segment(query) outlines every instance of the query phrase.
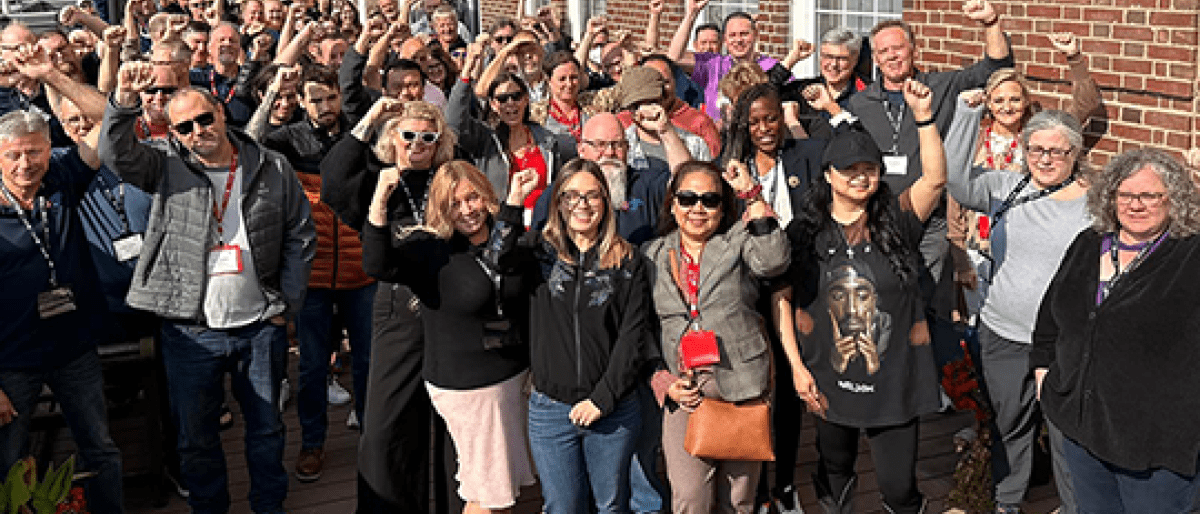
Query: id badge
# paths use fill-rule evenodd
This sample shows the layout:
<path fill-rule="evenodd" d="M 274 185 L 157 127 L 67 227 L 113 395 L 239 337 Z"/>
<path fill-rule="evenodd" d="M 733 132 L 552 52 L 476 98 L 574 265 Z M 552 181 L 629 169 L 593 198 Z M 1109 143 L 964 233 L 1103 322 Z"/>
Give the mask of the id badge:
<path fill-rule="evenodd" d="M 229 275 L 240 274 L 243 270 L 243 264 L 240 247 L 236 245 L 222 245 L 214 247 L 210 250 L 208 258 L 208 272 L 210 276 Z"/>
<path fill-rule="evenodd" d="M 58 287 L 53 289 L 39 293 L 37 298 L 39 315 L 41 319 L 46 319 L 76 310 L 74 302 L 73 293 L 68 287 Z"/>
<path fill-rule="evenodd" d="M 140 255 L 143 245 L 143 235 L 139 233 L 128 233 L 117 238 L 112 241 L 116 259 L 120 262 L 126 262 L 138 257 Z"/>
<path fill-rule="evenodd" d="M 908 171 L 908 158 L 906 155 L 896 154 L 886 154 L 883 158 L 886 175 L 906 175 Z"/>

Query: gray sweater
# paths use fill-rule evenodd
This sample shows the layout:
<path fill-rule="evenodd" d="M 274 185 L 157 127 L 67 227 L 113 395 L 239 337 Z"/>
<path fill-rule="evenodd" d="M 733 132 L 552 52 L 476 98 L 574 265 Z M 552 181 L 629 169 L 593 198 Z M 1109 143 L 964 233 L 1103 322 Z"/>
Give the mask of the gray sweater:
<path fill-rule="evenodd" d="M 995 333 L 1009 340 L 1024 343 L 1030 342 L 1041 300 L 1068 247 L 1078 233 L 1091 224 L 1091 217 L 1086 213 L 1086 195 L 1072 200 L 1058 200 L 1046 197 L 1021 204 L 1010 209 L 992 228 L 990 237 L 992 254 L 997 267 L 982 310 L 982 321 Z M 969 164 L 976 153 L 975 143 L 983 112 L 982 106 L 971 108 L 960 100 L 946 138 L 948 173 L 948 191 L 955 200 L 967 208 L 993 215 L 1024 176 L 1020 173 L 991 170 Z M 1026 196 L 1039 189 L 1031 182 L 1025 185 L 1018 197 Z"/>

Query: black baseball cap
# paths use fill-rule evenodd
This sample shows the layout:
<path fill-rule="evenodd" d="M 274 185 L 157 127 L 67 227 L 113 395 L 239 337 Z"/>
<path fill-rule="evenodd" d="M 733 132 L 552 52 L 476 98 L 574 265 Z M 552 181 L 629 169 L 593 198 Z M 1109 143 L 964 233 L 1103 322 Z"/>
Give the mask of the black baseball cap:
<path fill-rule="evenodd" d="M 846 169 L 859 162 L 869 162 L 883 166 L 883 154 L 879 147 L 868 133 L 862 130 L 852 129 L 840 131 L 832 138 L 825 149 L 822 160 L 822 167 L 827 168 L 831 166 L 838 169 Z"/>

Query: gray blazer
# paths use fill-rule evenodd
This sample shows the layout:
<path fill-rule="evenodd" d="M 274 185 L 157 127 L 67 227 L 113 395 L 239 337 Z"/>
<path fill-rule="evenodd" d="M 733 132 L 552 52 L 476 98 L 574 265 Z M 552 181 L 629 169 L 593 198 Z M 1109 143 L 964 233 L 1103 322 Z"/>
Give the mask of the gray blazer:
<path fill-rule="evenodd" d="M 725 233 L 714 235 L 706 245 L 700 262 L 699 317 L 701 328 L 715 331 L 722 360 L 715 367 L 715 378 L 723 400 L 740 401 L 759 397 L 769 390 L 771 376 L 770 349 L 764 321 L 755 308 L 760 289 L 758 279 L 774 277 L 786 271 L 790 262 L 790 242 L 773 217 L 750 222 L 739 221 Z M 676 231 L 668 235 L 652 240 L 642 248 L 654 265 L 651 270 L 653 297 L 661 328 L 661 355 L 672 374 L 680 375 L 678 347 L 680 339 L 689 327 L 688 309 L 670 273 L 670 252 L 679 253 L 680 234 Z"/>

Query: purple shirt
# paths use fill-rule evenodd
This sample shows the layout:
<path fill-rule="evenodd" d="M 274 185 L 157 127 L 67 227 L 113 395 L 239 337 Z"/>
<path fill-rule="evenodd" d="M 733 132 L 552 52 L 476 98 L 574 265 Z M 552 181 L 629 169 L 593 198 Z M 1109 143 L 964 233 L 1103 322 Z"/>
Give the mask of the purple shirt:
<path fill-rule="evenodd" d="M 693 53 L 695 63 L 692 74 L 692 79 L 703 89 L 705 97 L 704 113 L 711 117 L 717 125 L 721 126 L 721 114 L 717 104 L 720 96 L 718 85 L 720 80 L 736 63 L 730 55 L 704 52 Z M 759 54 L 756 61 L 765 72 L 778 63 L 776 59 Z"/>

